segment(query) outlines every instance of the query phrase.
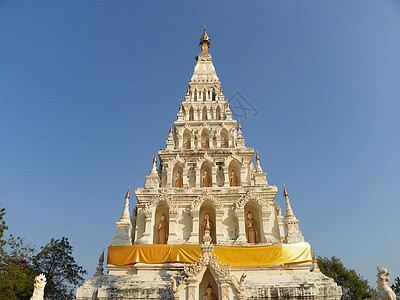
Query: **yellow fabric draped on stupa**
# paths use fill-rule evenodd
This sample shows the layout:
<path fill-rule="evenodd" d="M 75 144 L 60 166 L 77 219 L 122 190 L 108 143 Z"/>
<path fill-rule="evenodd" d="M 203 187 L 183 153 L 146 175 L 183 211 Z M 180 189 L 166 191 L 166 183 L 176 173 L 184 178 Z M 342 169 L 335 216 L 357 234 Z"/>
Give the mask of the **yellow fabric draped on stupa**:
<path fill-rule="evenodd" d="M 229 264 L 233 267 L 254 266 L 260 266 L 297 263 L 308 262 L 312 262 L 312 257 L 310 245 L 305 243 L 274 245 L 258 246 L 214 246 L 214 253 L 223 264 Z M 187 244 L 181 245 L 156 245 L 142 244 L 144 245 L 120 246 L 109 246 L 108 253 L 107 263 L 116 266 L 122 266 L 133 265 L 137 263 L 157 264 L 168 263 L 195 263 L 198 257 L 201 253 L 200 245 Z"/>

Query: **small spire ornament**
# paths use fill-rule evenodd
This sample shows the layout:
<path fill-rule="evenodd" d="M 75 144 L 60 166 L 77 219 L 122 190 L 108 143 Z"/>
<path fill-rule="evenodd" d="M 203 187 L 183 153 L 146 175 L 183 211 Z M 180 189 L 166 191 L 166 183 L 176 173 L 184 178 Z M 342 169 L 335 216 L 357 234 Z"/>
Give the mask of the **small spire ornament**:
<path fill-rule="evenodd" d="M 314 250 L 313 253 L 312 259 L 313 265 L 312 273 L 313 272 L 320 272 L 319 266 L 318 265 L 317 258 Z"/>
<path fill-rule="evenodd" d="M 99 276 L 103 275 L 103 270 L 104 270 L 103 266 L 104 262 L 104 248 L 103 251 L 100 257 L 98 262 L 98 266 L 96 270 L 96 274 L 95 272 L 94 276 Z"/>
<path fill-rule="evenodd" d="M 128 188 L 127 192 L 125 196 L 125 199 L 130 199 L 130 186 L 128 186 Z"/>

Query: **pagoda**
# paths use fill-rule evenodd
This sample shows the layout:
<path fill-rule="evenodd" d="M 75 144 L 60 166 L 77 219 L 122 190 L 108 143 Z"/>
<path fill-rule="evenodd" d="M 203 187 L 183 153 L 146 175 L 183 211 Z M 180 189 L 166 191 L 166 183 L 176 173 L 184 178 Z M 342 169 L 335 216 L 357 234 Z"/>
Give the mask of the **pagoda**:
<path fill-rule="evenodd" d="M 108 275 L 103 273 L 101 257 L 95 276 L 78 289 L 76 296 L 78 300 L 98 299 L 166 299 L 211 300 L 250 299 L 340 299 L 342 292 L 335 282 L 321 273 L 312 254 L 310 244 L 305 241 L 290 203 L 286 187 L 282 190 L 285 201 L 285 217 L 275 200 L 279 188 L 268 183 L 266 173 L 262 169 L 259 154 L 252 148 L 246 147 L 240 123 L 234 119 L 209 53 L 210 39 L 205 29 L 200 41 L 201 52 L 196 58 L 197 62 L 184 99 L 180 104 L 176 119 L 170 128 L 165 149 L 158 151 L 154 157 L 151 171 L 145 178 L 144 187 L 135 189 L 137 203 L 131 215 L 129 207 L 130 191 L 126 194 L 122 215 L 116 225 L 116 232 L 108 249 L 107 260 Z"/>

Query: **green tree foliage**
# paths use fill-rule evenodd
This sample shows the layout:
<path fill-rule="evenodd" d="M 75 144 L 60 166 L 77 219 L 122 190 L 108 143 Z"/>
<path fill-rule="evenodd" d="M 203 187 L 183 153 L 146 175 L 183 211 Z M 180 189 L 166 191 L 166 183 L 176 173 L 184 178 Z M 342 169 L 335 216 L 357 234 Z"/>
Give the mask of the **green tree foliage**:
<path fill-rule="evenodd" d="M 52 239 L 48 244 L 41 248 L 41 251 L 35 255 L 34 248 L 25 243 L 22 238 L 11 235 L 7 241 L 3 239 L 4 233 L 8 228 L 4 219 L 5 209 L 1 207 L 0 212 L 0 300 L 29 300 L 33 291 L 34 277 L 41 273 L 45 273 L 47 280 L 47 284 L 45 290 L 45 299 L 57 300 L 60 299 L 64 300 L 75 299 L 74 295 L 75 287 L 83 282 L 83 276 L 86 272 L 81 266 L 77 265 L 72 255 L 72 247 L 69 243 L 67 238 L 57 239 Z"/>
<path fill-rule="evenodd" d="M 396 277 L 394 281 L 394 285 L 393 283 L 391 287 L 392 289 L 395 293 L 397 297 L 400 297 L 400 278 L 398 277 Z"/>
<path fill-rule="evenodd" d="M 4 252 L 3 247 L 5 246 L 6 242 L 7 241 L 3 240 L 4 232 L 9 229 L 8 228 L 4 219 L 5 212 L 5 208 L 1 208 L 0 211 L 0 255 L 3 256 Z"/>
<path fill-rule="evenodd" d="M 19 237 L 15 238 L 11 234 L 0 260 L 0 299 L 17 300 L 29 300 L 33 291 L 33 284 L 34 278 L 37 273 L 32 267 L 30 263 L 34 250 L 33 248 L 25 244 L 22 238 Z"/>
<path fill-rule="evenodd" d="M 371 298 L 375 294 L 375 290 L 368 285 L 368 281 L 351 269 L 347 269 L 340 260 L 339 258 L 333 257 L 331 259 L 324 257 L 318 257 L 318 265 L 322 273 L 329 277 L 333 278 L 338 285 L 342 287 L 343 294 L 342 299 L 347 300 L 359 300 Z"/>
<path fill-rule="evenodd" d="M 83 283 L 84 279 L 82 275 L 86 274 L 86 271 L 76 263 L 72 255 L 72 248 L 67 238 L 63 237 L 62 239 L 51 239 L 50 243 L 41 248 L 41 250 L 33 259 L 33 264 L 35 269 L 39 270 L 45 274 L 47 279 L 47 283 L 45 289 L 45 298 L 55 300 L 64 300 L 75 299 L 75 287 L 78 285 Z"/>

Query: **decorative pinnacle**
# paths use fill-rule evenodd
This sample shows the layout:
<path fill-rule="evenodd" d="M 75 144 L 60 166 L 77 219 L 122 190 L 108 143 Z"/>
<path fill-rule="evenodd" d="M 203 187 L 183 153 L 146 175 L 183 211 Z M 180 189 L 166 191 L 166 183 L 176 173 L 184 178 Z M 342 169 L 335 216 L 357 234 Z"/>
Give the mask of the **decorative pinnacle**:
<path fill-rule="evenodd" d="M 285 186 L 285 183 L 283 183 L 284 188 L 283 192 L 283 196 L 286 197 L 288 197 L 289 196 Z"/>
<path fill-rule="evenodd" d="M 256 154 L 255 158 L 257 162 L 257 164 L 260 160 L 260 158 L 258 154 L 258 152 L 256 149 Z"/>
<path fill-rule="evenodd" d="M 98 262 L 98 266 L 96 270 L 96 274 L 95 272 L 94 276 L 99 276 L 103 275 L 103 272 L 104 268 L 103 270 L 104 256 L 104 248 L 103 251 L 100 257 Z"/>
<path fill-rule="evenodd" d="M 130 199 L 130 186 L 128 186 L 128 188 L 127 192 L 125 196 L 125 199 Z"/>
<path fill-rule="evenodd" d="M 288 193 L 286 189 L 286 188 L 284 183 L 284 187 L 283 196 L 285 197 L 286 209 L 286 218 L 295 218 L 293 211 L 290 204 L 289 197 Z"/>
<path fill-rule="evenodd" d="M 240 120 L 238 120 L 238 130 L 241 130 L 242 128 L 240 122 Z"/>
<path fill-rule="evenodd" d="M 169 134 L 170 133 L 171 135 L 173 131 L 172 128 L 172 124 L 170 124 Z"/>
<path fill-rule="evenodd" d="M 208 54 L 208 48 L 209 48 L 211 43 L 210 40 L 210 39 L 207 34 L 205 26 L 204 27 L 204 31 L 199 44 L 202 50 L 201 54 Z"/>
<path fill-rule="evenodd" d="M 153 159 L 153 164 L 156 164 L 157 162 L 157 152 L 155 152 Z"/>

